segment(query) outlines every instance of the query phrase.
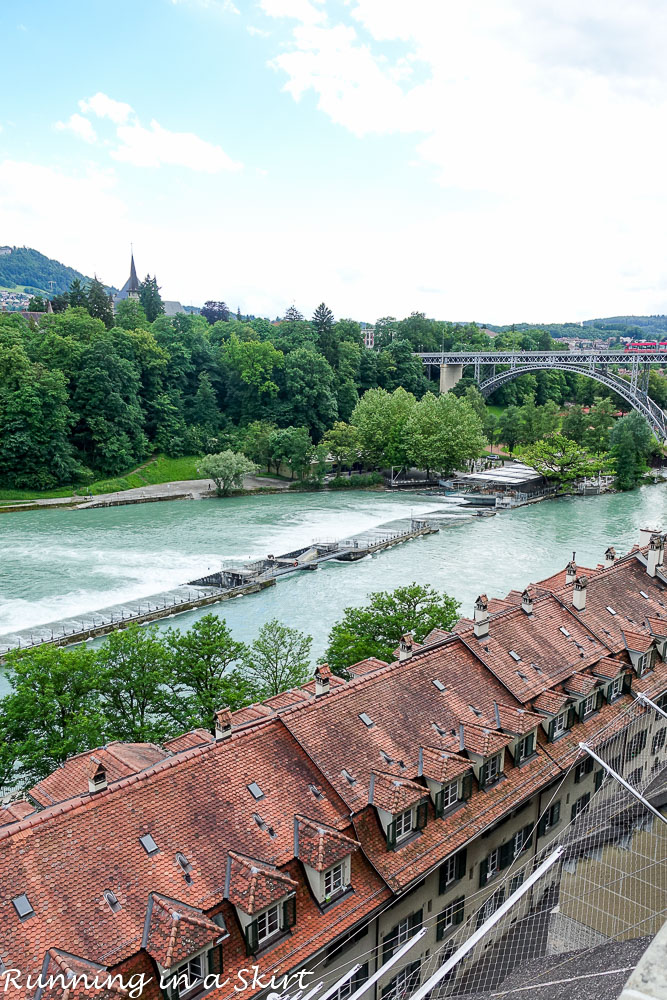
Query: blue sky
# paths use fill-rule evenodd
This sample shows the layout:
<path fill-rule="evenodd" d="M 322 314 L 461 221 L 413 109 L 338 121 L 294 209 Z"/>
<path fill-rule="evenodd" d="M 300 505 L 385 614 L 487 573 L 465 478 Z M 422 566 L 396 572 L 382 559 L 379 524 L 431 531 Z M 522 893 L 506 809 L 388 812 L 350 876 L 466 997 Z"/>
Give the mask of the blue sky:
<path fill-rule="evenodd" d="M 307 314 L 324 298 L 337 315 L 367 320 L 419 310 L 440 318 L 493 322 L 571 320 L 623 312 L 667 312 L 663 241 L 667 210 L 664 186 L 667 12 L 661 0 L 489 0 L 118 0 L 3 0 L 0 9 L 4 86 L 0 104 L 0 243 L 26 244 L 118 286 L 126 276 L 131 241 L 140 273 L 156 273 L 165 297 L 198 304 L 207 298 L 224 298 L 234 309 L 275 316 L 293 301 Z"/>

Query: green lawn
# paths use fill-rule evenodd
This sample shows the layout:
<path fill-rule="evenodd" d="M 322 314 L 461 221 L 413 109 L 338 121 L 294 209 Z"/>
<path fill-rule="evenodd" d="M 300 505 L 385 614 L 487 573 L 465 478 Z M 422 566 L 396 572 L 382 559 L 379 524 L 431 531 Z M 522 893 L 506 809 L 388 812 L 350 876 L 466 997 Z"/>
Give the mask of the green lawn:
<path fill-rule="evenodd" d="M 76 487 L 77 493 L 83 495 L 89 492 L 94 495 L 115 492 L 174 481 L 200 478 L 196 468 L 200 460 L 199 456 L 186 456 L 182 458 L 170 458 L 160 455 L 139 467 L 129 471 L 124 476 L 96 481 L 88 487 L 82 486 Z M 0 489 L 0 502 L 25 501 L 39 499 L 67 497 L 72 495 L 72 486 L 66 486 L 56 490 L 42 491 Z"/>

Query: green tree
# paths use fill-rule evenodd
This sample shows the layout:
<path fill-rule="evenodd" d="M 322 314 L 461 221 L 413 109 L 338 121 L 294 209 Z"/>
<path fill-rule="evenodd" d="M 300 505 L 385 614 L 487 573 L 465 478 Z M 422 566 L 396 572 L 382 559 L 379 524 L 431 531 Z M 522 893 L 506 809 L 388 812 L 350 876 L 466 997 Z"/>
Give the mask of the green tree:
<path fill-rule="evenodd" d="M 204 371 L 199 374 L 198 388 L 189 408 L 189 415 L 191 423 L 202 428 L 209 433 L 215 433 L 220 423 L 220 415 L 217 404 L 216 396 L 208 373 Z"/>
<path fill-rule="evenodd" d="M 345 467 L 350 467 L 357 461 L 360 447 L 358 432 L 356 427 L 338 420 L 328 432 L 323 437 L 322 442 L 328 450 L 339 472 Z"/>
<path fill-rule="evenodd" d="M 101 320 L 107 329 L 112 328 L 114 320 L 113 309 L 110 297 L 101 282 L 95 277 L 88 288 L 85 306 L 92 317 Z"/>
<path fill-rule="evenodd" d="M 227 705 L 235 710 L 252 699 L 251 685 L 239 670 L 234 668 L 246 655 L 246 648 L 243 643 L 234 640 L 225 620 L 210 613 L 197 620 L 191 629 L 184 633 L 179 630 L 167 630 L 166 643 L 171 655 L 169 660 L 171 670 L 167 677 L 163 709 L 182 731 L 199 725 L 215 732 L 215 711 Z"/>
<path fill-rule="evenodd" d="M 524 449 L 522 456 L 523 461 L 545 477 L 553 479 L 565 487 L 581 477 L 596 475 L 601 470 L 604 463 L 596 458 L 575 442 L 558 433 L 554 433 Z"/>
<path fill-rule="evenodd" d="M 410 416 L 416 404 L 415 396 L 400 387 L 391 393 L 379 388 L 367 391 L 356 406 L 351 417 L 351 422 L 357 429 L 361 450 L 366 463 L 376 468 L 383 465 L 403 468 L 408 464 L 410 457 L 409 448 L 405 430 Z"/>
<path fill-rule="evenodd" d="M 520 442 L 522 431 L 522 422 L 520 408 L 514 405 L 509 406 L 501 413 L 499 421 L 499 436 L 501 441 L 506 444 L 511 456 L 516 446 Z"/>
<path fill-rule="evenodd" d="M 87 291 L 79 278 L 74 278 L 71 283 L 69 289 L 69 304 L 71 308 L 82 307 L 87 310 L 88 304 L 88 296 Z"/>
<path fill-rule="evenodd" d="M 126 330 L 148 329 L 149 323 L 146 313 L 141 303 L 133 299 L 125 299 L 118 302 L 115 312 L 115 321 L 116 325 Z"/>
<path fill-rule="evenodd" d="M 639 484 L 647 468 L 647 459 L 653 448 L 653 441 L 650 429 L 644 417 L 636 411 L 617 421 L 610 435 L 610 450 L 616 472 L 616 487 L 622 490 L 632 489 Z"/>
<path fill-rule="evenodd" d="M 557 403 L 550 399 L 540 407 L 538 407 L 538 421 L 539 437 L 544 437 L 555 432 L 559 429 L 560 419 L 560 409 Z"/>
<path fill-rule="evenodd" d="M 36 295 L 31 297 L 28 303 L 28 311 L 33 312 L 46 312 L 47 308 L 47 303 L 42 295 Z"/>
<path fill-rule="evenodd" d="M 98 672 L 95 652 L 84 647 L 67 650 L 52 646 L 44 646 L 32 650 L 7 654 L 7 677 L 12 691 L 0 701 L 0 745 L 4 745 L 3 759 L 13 758 L 17 763 L 17 777 L 24 788 L 42 779 L 72 755 L 100 745 L 104 741 L 105 725 L 98 688 Z"/>
<path fill-rule="evenodd" d="M 477 385 L 470 385 L 465 391 L 464 398 L 468 404 L 478 416 L 483 425 L 486 418 L 487 410 L 486 402 Z"/>
<path fill-rule="evenodd" d="M 335 421 L 337 414 L 337 407 L 334 389 L 335 375 L 327 360 L 309 348 L 296 348 L 285 357 L 284 372 L 283 419 L 281 423 L 307 427 L 314 441 L 319 441 L 322 435 Z"/>
<path fill-rule="evenodd" d="M 345 607 L 343 620 L 333 626 L 329 635 L 328 646 L 325 657 L 333 672 L 343 676 L 350 665 L 372 656 L 388 661 L 392 659 L 393 653 L 404 633 L 412 632 L 416 641 L 421 641 L 435 628 L 450 630 L 457 620 L 459 605 L 454 599 L 445 594 L 440 594 L 429 585 L 412 584 L 396 588 L 393 592 L 372 592 L 367 607 Z"/>
<path fill-rule="evenodd" d="M 313 447 L 307 427 L 287 427 L 274 432 L 270 441 L 271 456 L 276 463 L 277 472 L 281 463 L 287 464 L 291 473 L 291 478 L 294 478 L 295 471 L 302 479 L 307 468 L 309 468 L 313 452 Z"/>
<path fill-rule="evenodd" d="M 257 637 L 246 652 L 244 659 L 244 674 L 254 688 L 255 696 L 258 700 L 270 697 L 288 689 L 302 685 L 309 679 L 312 638 L 275 620 L 264 623 Z"/>
<path fill-rule="evenodd" d="M 132 742 L 160 741 L 170 732 L 170 724 L 160 710 L 163 687 L 169 675 L 169 667 L 167 649 L 155 626 L 147 628 L 132 624 L 126 628 L 111 633 L 97 654 L 98 681 L 105 713 L 115 738 Z"/>
<path fill-rule="evenodd" d="M 254 421 L 245 428 L 243 435 L 242 449 L 245 455 L 259 466 L 269 469 L 269 465 L 271 457 L 271 436 L 276 429 L 274 424 L 264 421 Z"/>
<path fill-rule="evenodd" d="M 588 428 L 585 439 L 586 445 L 598 454 L 608 450 L 610 431 L 614 424 L 614 408 L 610 399 L 597 397 L 594 404 L 591 408 L 588 419 Z"/>
<path fill-rule="evenodd" d="M 582 406 L 578 404 L 574 404 L 568 408 L 562 423 L 562 432 L 565 436 L 579 444 L 583 444 L 585 440 L 589 424 L 588 416 L 584 414 Z"/>
<path fill-rule="evenodd" d="M 339 358 L 338 353 L 339 340 L 334 329 L 334 315 L 331 309 L 323 301 L 316 309 L 312 318 L 312 323 L 317 335 L 317 342 L 319 350 L 334 369 L 338 367 Z"/>
<path fill-rule="evenodd" d="M 242 488 L 244 478 L 255 473 L 258 468 L 244 454 L 227 449 L 221 453 L 205 455 L 198 467 L 199 474 L 214 481 L 218 496 L 228 496 L 232 490 Z"/>
<path fill-rule="evenodd" d="M 483 451 L 486 444 L 480 418 L 466 398 L 458 398 L 450 393 L 438 396 L 428 393 L 414 405 L 405 425 L 405 435 L 410 462 L 420 469 L 441 471 L 447 475 L 456 469 L 461 469 L 466 461 L 478 457 Z"/>
<path fill-rule="evenodd" d="M 483 432 L 491 447 L 491 451 L 493 454 L 493 447 L 497 440 L 499 425 L 499 421 L 497 416 L 491 409 L 487 408 L 483 425 Z"/>
<path fill-rule="evenodd" d="M 164 305 L 160 293 L 160 289 L 157 283 L 156 276 L 145 275 L 146 277 L 139 287 L 139 300 L 149 321 L 152 322 L 160 315 L 164 313 Z"/>

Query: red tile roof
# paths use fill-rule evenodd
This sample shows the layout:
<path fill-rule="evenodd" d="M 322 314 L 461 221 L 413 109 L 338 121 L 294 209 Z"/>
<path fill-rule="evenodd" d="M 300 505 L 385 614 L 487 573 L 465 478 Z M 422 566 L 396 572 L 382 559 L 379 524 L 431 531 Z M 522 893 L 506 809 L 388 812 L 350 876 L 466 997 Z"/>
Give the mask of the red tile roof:
<path fill-rule="evenodd" d="M 261 863 L 255 860 L 230 851 L 229 857 L 226 896 L 231 903 L 251 915 L 278 901 L 296 889 L 297 883 L 274 866 Z"/>
<path fill-rule="evenodd" d="M 504 731 L 518 735 L 522 735 L 529 732 L 542 722 L 542 717 L 522 708 L 498 704 L 498 715 L 500 722 L 500 726 Z"/>
<path fill-rule="evenodd" d="M 647 625 L 653 635 L 660 638 L 667 638 L 667 618 L 663 617 L 659 617 L 647 616 L 646 621 Z"/>
<path fill-rule="evenodd" d="M 599 684 L 599 679 L 589 674 L 581 673 L 575 673 L 563 682 L 563 687 L 566 692 L 577 696 L 589 695 Z"/>
<path fill-rule="evenodd" d="M 41 806 L 46 806 L 88 793 L 88 783 L 92 771 L 97 771 L 101 764 L 104 769 L 109 783 L 139 772 L 166 758 L 169 754 L 162 748 L 152 743 L 126 743 L 115 741 L 105 746 L 78 754 L 70 758 L 60 767 L 30 789 L 29 793 Z"/>
<path fill-rule="evenodd" d="M 470 760 L 458 754 L 433 747 L 422 747 L 422 762 L 421 771 L 423 776 L 444 784 L 452 781 L 470 771 L 472 766 Z"/>
<path fill-rule="evenodd" d="M 428 796 L 428 790 L 415 782 L 384 773 L 372 772 L 369 792 L 369 804 L 394 815 L 401 813 Z"/>
<path fill-rule="evenodd" d="M 220 939 L 224 931 L 199 910 L 183 902 L 171 899 L 158 893 L 150 894 L 142 947 L 164 968 L 170 969 L 204 948 Z"/>
<path fill-rule="evenodd" d="M 492 728 L 469 723 L 464 723 L 463 728 L 463 742 L 465 750 L 485 758 L 494 755 L 509 745 L 513 737 Z"/>
<path fill-rule="evenodd" d="M 24 798 L 11 802 L 0 804 L 0 827 L 22 819 L 36 811 L 36 806 L 31 802 Z"/>
<path fill-rule="evenodd" d="M 172 752 L 177 753 L 187 749 L 213 742 L 215 738 L 211 732 L 201 728 L 193 730 L 172 739 L 165 741 L 164 746 Z"/>
<path fill-rule="evenodd" d="M 607 679 L 614 679 L 624 670 L 630 669 L 628 664 L 620 660 L 609 657 L 604 657 L 593 666 L 592 671 L 594 675 Z"/>
<path fill-rule="evenodd" d="M 374 657 L 369 657 L 350 666 L 347 669 L 349 675 L 354 678 L 363 676 L 383 667 L 387 666 L 387 662 Z"/>
<path fill-rule="evenodd" d="M 651 634 L 644 633 L 626 628 L 622 628 L 622 634 L 628 651 L 643 653 L 648 651 L 653 644 L 653 638 Z"/>
<path fill-rule="evenodd" d="M 314 822 L 304 817 L 295 817 L 297 853 L 299 860 L 316 870 L 321 872 L 335 864 L 359 849 L 358 842 L 329 827 Z"/>
<path fill-rule="evenodd" d="M 544 691 L 533 702 L 533 708 L 551 715 L 556 715 L 567 705 L 570 700 L 567 695 L 559 691 Z"/>

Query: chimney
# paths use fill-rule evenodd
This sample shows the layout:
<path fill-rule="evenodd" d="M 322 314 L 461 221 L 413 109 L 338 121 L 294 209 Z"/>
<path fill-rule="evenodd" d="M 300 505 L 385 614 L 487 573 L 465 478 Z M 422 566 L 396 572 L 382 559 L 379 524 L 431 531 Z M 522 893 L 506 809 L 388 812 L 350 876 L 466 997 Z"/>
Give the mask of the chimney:
<path fill-rule="evenodd" d="M 215 736 L 216 740 L 222 740 L 227 738 L 231 735 L 232 729 L 232 716 L 229 707 L 225 707 L 215 712 Z"/>
<path fill-rule="evenodd" d="M 399 645 L 399 662 L 409 659 L 412 655 L 413 647 L 413 637 L 411 633 L 407 633 L 402 636 Z"/>
<path fill-rule="evenodd" d="M 524 590 L 522 597 L 522 608 L 525 613 L 529 615 L 533 613 L 533 596 L 528 590 Z"/>
<path fill-rule="evenodd" d="M 107 788 L 107 779 L 106 770 L 104 766 L 96 757 L 92 757 L 93 766 L 89 773 L 88 782 L 89 793 L 93 794 L 101 791 Z"/>
<path fill-rule="evenodd" d="M 572 560 L 568 564 L 566 568 L 566 584 L 573 584 L 577 576 L 577 568 L 575 560 L 576 553 L 574 551 L 573 553 Z"/>
<path fill-rule="evenodd" d="M 330 681 L 332 674 L 328 664 L 324 663 L 317 666 L 315 672 L 315 695 L 318 697 L 329 693 L 330 689 Z"/>
<path fill-rule="evenodd" d="M 607 568 L 613 565 L 617 557 L 614 547 L 610 546 L 605 553 L 605 561 L 604 565 Z"/>
<path fill-rule="evenodd" d="M 577 611 L 581 611 L 585 610 L 586 604 L 586 598 L 587 578 L 584 576 L 578 576 L 575 581 L 574 584 L 572 600 L 573 606 Z"/>
<path fill-rule="evenodd" d="M 489 623 L 488 600 L 486 595 L 480 595 L 475 602 L 474 611 L 474 635 L 479 639 L 483 638 L 489 635 Z"/>
<path fill-rule="evenodd" d="M 650 542 L 652 536 L 657 533 L 656 529 L 652 528 L 641 528 L 639 535 L 639 544 L 641 548 L 647 546 Z"/>
<path fill-rule="evenodd" d="M 662 565 L 664 553 L 664 537 L 657 533 L 653 533 L 651 537 L 648 549 L 647 558 L 647 572 L 650 577 L 655 577 L 657 568 Z"/>

